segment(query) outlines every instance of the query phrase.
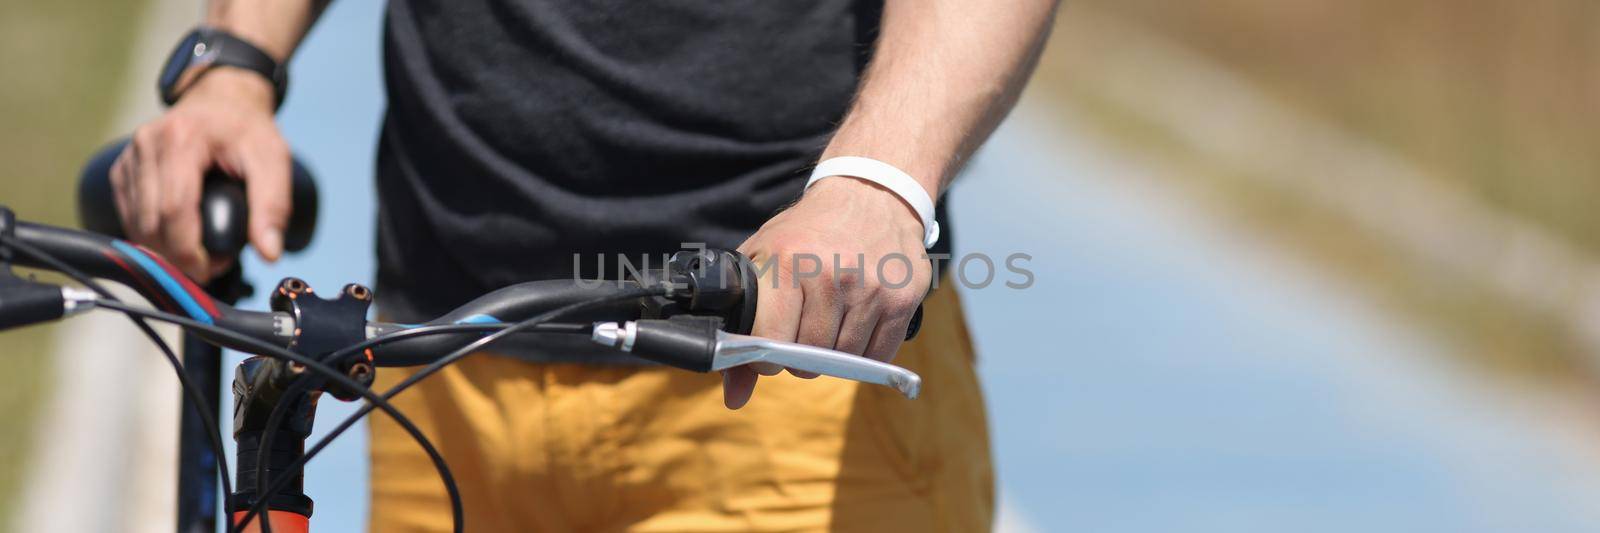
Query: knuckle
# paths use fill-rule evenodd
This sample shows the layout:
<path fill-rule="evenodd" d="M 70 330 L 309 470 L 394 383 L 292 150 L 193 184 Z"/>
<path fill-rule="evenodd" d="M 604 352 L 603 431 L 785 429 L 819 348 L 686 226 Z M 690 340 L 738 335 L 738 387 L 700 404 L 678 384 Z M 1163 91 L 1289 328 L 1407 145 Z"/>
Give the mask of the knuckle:
<path fill-rule="evenodd" d="M 768 243 L 768 249 L 771 257 L 775 259 L 780 267 L 784 268 L 788 268 L 792 266 L 792 261 L 795 253 L 789 243 L 781 239 L 776 239 Z"/>
<path fill-rule="evenodd" d="M 872 281 L 858 272 L 851 270 L 836 270 L 831 273 L 831 279 L 839 286 L 843 288 L 854 289 L 867 289 L 872 287 Z"/>
<path fill-rule="evenodd" d="M 269 155 L 280 158 L 287 159 L 291 156 L 291 150 L 287 143 L 275 129 L 269 131 L 265 145 Z"/>
<path fill-rule="evenodd" d="M 287 154 L 289 150 L 288 144 L 271 120 L 255 124 L 245 130 L 247 134 L 239 136 L 240 142 L 247 143 L 261 150 L 267 155 Z"/>
<path fill-rule="evenodd" d="M 124 151 L 113 164 L 109 173 L 108 178 L 113 190 L 123 190 L 127 184 L 129 171 L 128 152 Z"/>
<path fill-rule="evenodd" d="M 788 262 L 799 258 L 803 259 L 813 255 L 814 248 L 809 240 L 797 235 L 792 231 L 781 229 L 773 235 L 771 247 L 778 256 Z"/>
<path fill-rule="evenodd" d="M 887 312 L 894 315 L 910 315 L 920 303 L 920 298 L 908 291 L 901 290 L 899 291 L 884 291 L 881 299 Z"/>
<path fill-rule="evenodd" d="M 834 272 L 829 272 L 826 266 L 822 268 L 820 273 L 814 268 L 796 275 L 804 275 L 800 281 L 806 288 L 810 288 L 824 298 L 834 298 L 842 293 L 843 288 L 834 278 Z"/>
<path fill-rule="evenodd" d="M 158 130 L 161 126 L 159 122 L 147 123 L 136 128 L 132 137 L 132 147 L 141 150 L 150 148 L 157 140 Z"/>
<path fill-rule="evenodd" d="M 882 302 L 887 303 L 892 296 L 894 291 L 889 290 L 882 286 L 877 284 L 869 284 L 860 291 L 861 296 L 863 300 Z"/>
<path fill-rule="evenodd" d="M 830 292 L 837 292 L 844 278 L 836 271 L 825 265 L 812 275 L 816 282 L 827 287 Z"/>
<path fill-rule="evenodd" d="M 191 136 L 193 132 L 193 127 L 187 120 L 177 117 L 172 117 L 165 121 L 159 132 L 158 141 L 165 145 L 175 145 L 180 144 L 188 140 Z"/>

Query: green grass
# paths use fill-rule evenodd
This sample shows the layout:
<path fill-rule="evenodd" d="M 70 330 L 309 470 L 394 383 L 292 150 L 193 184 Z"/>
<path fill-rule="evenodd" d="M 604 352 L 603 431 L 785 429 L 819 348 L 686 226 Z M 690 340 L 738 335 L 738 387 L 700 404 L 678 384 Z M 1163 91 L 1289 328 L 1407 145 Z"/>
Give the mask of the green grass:
<path fill-rule="evenodd" d="M 6 72 L 0 87 L 0 202 L 27 220 L 73 225 L 73 190 L 78 166 L 103 140 L 124 83 L 125 65 L 145 2 L 138 0 L 0 0 L 0 64 Z M 18 501 L 18 484 L 25 471 L 40 399 L 47 393 L 53 330 L 47 326 L 0 332 L 0 425 L 6 429 L 0 432 L 0 528 L 9 527 Z"/>

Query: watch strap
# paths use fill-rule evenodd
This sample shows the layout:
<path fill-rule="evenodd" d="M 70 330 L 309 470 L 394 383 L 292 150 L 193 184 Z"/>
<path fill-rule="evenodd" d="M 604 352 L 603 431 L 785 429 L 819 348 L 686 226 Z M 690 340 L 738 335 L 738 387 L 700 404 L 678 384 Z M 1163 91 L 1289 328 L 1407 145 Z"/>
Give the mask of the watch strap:
<path fill-rule="evenodd" d="M 174 105 L 185 91 L 209 70 L 218 66 L 227 66 L 252 71 L 266 78 L 274 87 L 275 107 L 281 107 L 285 96 L 288 83 L 287 67 L 279 63 L 268 54 L 248 41 L 216 28 L 200 27 L 195 30 L 197 38 L 192 49 L 181 53 L 190 53 L 189 68 L 201 69 L 187 85 L 162 92 L 162 99 L 168 105 Z"/>

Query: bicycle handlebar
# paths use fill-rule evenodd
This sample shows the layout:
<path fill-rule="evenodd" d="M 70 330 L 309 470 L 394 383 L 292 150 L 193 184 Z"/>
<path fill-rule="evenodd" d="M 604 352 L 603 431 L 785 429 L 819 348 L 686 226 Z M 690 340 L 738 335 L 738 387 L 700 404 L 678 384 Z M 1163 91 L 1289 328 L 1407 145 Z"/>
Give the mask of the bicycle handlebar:
<path fill-rule="evenodd" d="M 677 254 L 662 269 L 640 272 L 635 278 L 621 281 L 551 280 L 526 282 L 490 292 L 434 320 L 421 324 L 391 324 L 364 320 L 371 293 L 354 284 L 332 300 L 313 296 L 311 289 L 298 279 L 288 278 L 273 292 L 273 312 L 241 310 L 213 300 L 156 253 L 120 240 L 88 232 L 18 221 L 8 225 L 15 238 L 89 275 L 109 279 L 132 288 L 161 309 L 290 349 L 331 329 L 361 327 L 359 334 L 342 337 L 358 341 L 380 338 L 422 326 L 482 326 L 434 335 L 403 337 L 373 346 L 367 353 L 374 366 L 408 366 L 428 364 L 448 352 L 482 337 L 486 332 L 558 308 L 589 301 L 603 300 L 644 287 L 662 288 L 663 295 L 624 299 L 575 312 L 562 319 L 602 324 L 595 328 L 557 333 L 534 331 L 528 335 L 545 335 L 545 344 L 559 338 L 560 349 L 580 350 L 589 340 L 571 333 L 593 333 L 592 341 L 639 357 L 703 373 L 758 360 L 849 379 L 889 385 L 914 398 L 919 380 L 904 370 L 856 356 L 790 343 L 780 343 L 746 336 L 752 326 L 759 287 L 753 270 L 737 252 L 708 249 Z M 39 320 L 61 317 L 76 304 L 85 308 L 93 302 L 71 302 L 72 294 L 59 291 L 52 296 L 59 312 Z M 251 347 L 237 340 L 195 332 L 210 343 L 249 352 Z M 335 302 L 350 297 L 364 301 L 355 310 L 335 311 L 313 301 Z M 12 259 L 23 266 L 53 268 L 48 264 L 23 255 Z M 320 346 L 309 355 L 323 355 L 343 346 Z"/>

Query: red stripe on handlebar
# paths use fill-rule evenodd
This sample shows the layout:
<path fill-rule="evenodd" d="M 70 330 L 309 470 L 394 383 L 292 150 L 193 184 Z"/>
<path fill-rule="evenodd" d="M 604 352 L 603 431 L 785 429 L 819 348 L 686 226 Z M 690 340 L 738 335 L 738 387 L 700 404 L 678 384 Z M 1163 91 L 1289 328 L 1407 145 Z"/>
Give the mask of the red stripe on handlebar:
<path fill-rule="evenodd" d="M 143 246 L 135 244 L 135 247 L 144 252 L 162 269 L 179 283 L 188 294 L 212 317 L 220 317 L 220 312 L 212 298 L 202 290 L 186 275 L 177 269 L 159 254 Z"/>
<path fill-rule="evenodd" d="M 105 249 L 100 252 L 126 272 L 139 284 L 138 292 L 154 297 L 158 297 L 157 306 L 170 312 L 181 311 L 178 307 L 165 292 L 154 286 L 145 274 L 128 264 L 112 249 Z"/>

